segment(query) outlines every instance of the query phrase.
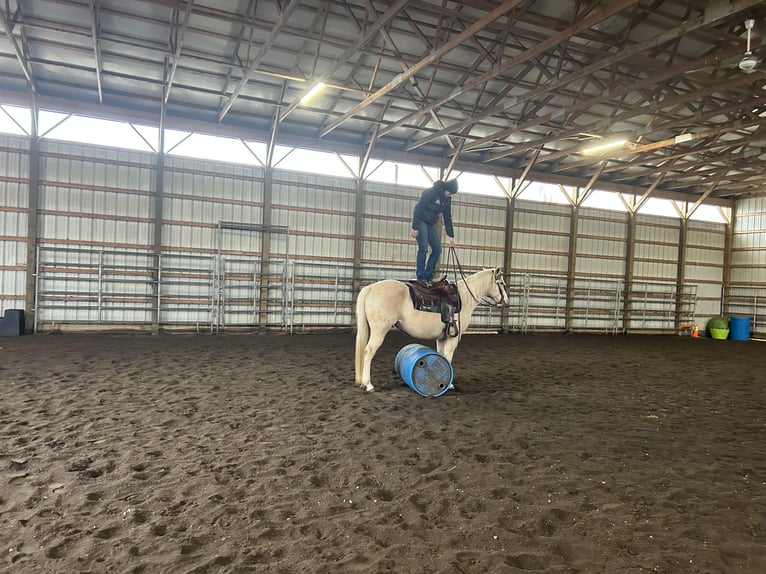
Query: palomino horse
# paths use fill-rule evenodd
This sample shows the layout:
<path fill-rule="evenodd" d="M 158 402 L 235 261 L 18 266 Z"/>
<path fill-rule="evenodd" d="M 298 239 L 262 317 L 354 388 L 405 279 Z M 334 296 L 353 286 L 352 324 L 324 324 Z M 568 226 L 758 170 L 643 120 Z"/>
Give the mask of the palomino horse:
<path fill-rule="evenodd" d="M 415 310 L 406 284 L 396 280 L 382 280 L 364 287 L 360 292 L 357 303 L 357 326 L 355 360 L 356 383 L 368 392 L 374 390 L 370 377 L 371 362 L 391 327 L 395 326 L 412 337 L 420 339 L 436 339 L 437 351 L 451 361 L 463 332 L 467 331 L 474 308 L 483 301 L 491 305 L 508 304 L 508 294 L 501 269 L 497 268 L 483 270 L 457 282 L 458 293 L 462 303 L 460 312 L 454 315 L 458 330 L 457 337 L 444 337 L 444 324 L 439 313 Z"/>

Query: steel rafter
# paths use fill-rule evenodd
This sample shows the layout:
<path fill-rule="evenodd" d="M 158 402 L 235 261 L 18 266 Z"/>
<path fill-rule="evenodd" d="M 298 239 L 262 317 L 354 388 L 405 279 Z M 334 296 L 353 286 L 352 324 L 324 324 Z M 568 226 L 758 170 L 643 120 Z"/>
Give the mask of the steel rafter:
<path fill-rule="evenodd" d="M 301 0 L 291 0 L 282 11 L 277 21 L 274 25 L 267 39 L 262 45 L 258 53 L 244 72 L 243 76 L 238 84 L 229 96 L 221 104 L 218 116 L 218 121 L 221 122 L 229 111 L 256 69 L 272 46 L 278 36 L 281 32 L 286 22 L 301 2 Z"/>
<path fill-rule="evenodd" d="M 172 28 L 169 46 L 172 54 L 169 59 L 169 68 L 165 83 L 163 101 L 167 103 L 173 83 L 184 41 L 184 37 L 188 27 L 193 5 L 193 0 L 186 0 L 186 6 L 184 11 L 183 18 L 180 18 L 180 11 L 177 4 L 173 9 Z"/>
<path fill-rule="evenodd" d="M 31 90 L 34 94 L 37 91 L 30 63 L 27 56 L 19 45 L 17 40 L 13 32 L 13 26 L 11 25 L 10 16 L 7 12 L 0 7 L 0 24 L 10 43 L 15 56 L 20 65 Z"/>
<path fill-rule="evenodd" d="M 523 0 L 506 0 L 502 4 L 478 20 L 463 32 L 458 35 L 409 68 L 406 72 L 398 75 L 374 93 L 348 111 L 324 130 L 322 137 L 327 135 L 348 119 L 393 90 L 425 67 L 437 61 L 444 55 L 484 28 L 490 23 L 500 18 Z"/>
<path fill-rule="evenodd" d="M 321 81 L 329 80 L 331 74 L 346 63 L 349 58 L 357 54 L 361 48 L 367 45 L 387 23 L 391 21 L 397 14 L 410 0 L 396 0 L 396 2 L 390 6 L 382 16 L 375 21 L 355 43 L 350 46 L 317 78 L 312 86 Z M 303 93 L 287 107 L 280 117 L 281 122 L 300 104 L 300 100 L 307 91 Z"/>

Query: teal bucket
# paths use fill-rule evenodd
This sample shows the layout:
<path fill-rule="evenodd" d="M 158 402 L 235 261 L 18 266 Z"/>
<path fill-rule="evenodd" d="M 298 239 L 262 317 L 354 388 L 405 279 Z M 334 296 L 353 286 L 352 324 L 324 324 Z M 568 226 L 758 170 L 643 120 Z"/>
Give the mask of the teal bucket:
<path fill-rule="evenodd" d="M 410 344 L 400 349 L 395 358 L 395 369 L 406 384 L 417 393 L 425 397 L 437 397 L 447 392 L 452 382 L 454 374 L 452 366 L 448 359 L 440 353 L 420 344 Z"/>
<path fill-rule="evenodd" d="M 750 337 L 750 317 L 730 317 L 730 332 L 729 336 L 731 340 L 747 341 Z"/>

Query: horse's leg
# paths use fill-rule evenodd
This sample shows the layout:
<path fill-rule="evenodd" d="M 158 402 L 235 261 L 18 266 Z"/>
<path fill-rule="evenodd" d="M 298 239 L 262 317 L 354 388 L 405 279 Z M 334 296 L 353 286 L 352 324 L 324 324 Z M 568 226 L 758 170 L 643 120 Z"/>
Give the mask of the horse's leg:
<path fill-rule="evenodd" d="M 445 356 L 452 363 L 452 358 L 459 342 L 460 336 L 456 337 L 448 337 L 444 339 L 437 339 L 437 351 L 441 354 Z"/>
<path fill-rule="evenodd" d="M 437 339 L 437 351 L 443 355 L 452 363 L 452 358 L 459 342 L 460 336 L 455 337 L 449 337 L 445 339 Z M 450 384 L 450 389 L 454 389 L 454 383 Z"/>
<path fill-rule="evenodd" d="M 388 329 L 378 329 L 374 325 L 370 325 L 370 337 L 364 349 L 364 361 L 360 385 L 368 392 L 372 392 L 374 388 L 371 382 L 371 363 L 377 351 L 382 344 Z"/>

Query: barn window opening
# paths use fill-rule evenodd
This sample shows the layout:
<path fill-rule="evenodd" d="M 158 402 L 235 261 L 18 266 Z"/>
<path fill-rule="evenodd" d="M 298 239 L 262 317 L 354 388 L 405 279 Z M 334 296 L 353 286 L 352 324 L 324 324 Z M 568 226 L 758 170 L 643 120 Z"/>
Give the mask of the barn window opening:
<path fill-rule="evenodd" d="M 674 218 L 679 219 L 680 217 L 671 200 L 660 198 L 650 198 L 639 208 L 638 213 L 648 215 L 654 215 Z"/>
<path fill-rule="evenodd" d="M 87 144 L 93 144 L 108 147 L 116 147 L 140 151 L 154 151 L 150 145 L 129 123 L 53 112 L 41 111 L 39 117 L 39 133 L 42 138 L 68 141 Z"/>
<path fill-rule="evenodd" d="M 16 135 L 28 135 L 31 131 L 31 114 L 28 108 L 6 105 L 0 105 L 0 133 Z"/>
<path fill-rule="evenodd" d="M 719 223 L 726 223 L 728 218 L 730 217 L 730 208 L 719 209 L 717 206 L 702 204 L 701 203 L 689 218 L 691 220 Z"/>
<path fill-rule="evenodd" d="M 521 199 L 540 202 L 566 205 L 570 205 L 570 201 L 567 197 L 567 191 L 571 195 L 573 190 L 565 188 L 563 190 L 557 185 L 532 181 L 527 184 L 523 184 L 522 189 L 518 197 Z"/>
<path fill-rule="evenodd" d="M 353 178 L 354 174 L 349 171 L 349 167 L 336 154 L 332 153 L 299 148 L 285 148 L 282 146 L 276 146 L 276 148 L 289 149 L 289 153 L 283 154 L 281 158 L 274 157 L 273 166 L 277 168 L 292 171 L 308 173 L 344 178 Z"/>
<path fill-rule="evenodd" d="M 582 206 L 597 209 L 602 209 L 612 211 L 626 212 L 627 208 L 617 193 L 599 190 L 595 190 L 582 202 Z"/>
<path fill-rule="evenodd" d="M 159 147 L 159 127 L 46 110 L 40 110 L 38 114 L 38 133 L 44 138 L 157 153 Z M 165 152 L 171 155 L 243 164 L 264 166 L 267 162 L 268 148 L 266 143 L 179 130 L 165 129 Z M 327 152 L 276 145 L 271 164 L 280 169 L 343 178 L 358 178 L 360 157 Z M 441 170 L 437 167 L 372 159 L 368 163 L 363 177 L 369 181 L 424 189 L 440 177 Z M 459 179 L 461 193 L 498 197 L 507 196 L 514 188 L 513 179 L 476 173 L 454 171 L 449 177 Z M 567 205 L 575 196 L 573 187 L 530 181 L 522 183 L 518 197 L 525 200 Z M 26 107 L 0 103 L 0 133 L 29 136 L 32 130 L 31 110 Z M 617 193 L 595 190 L 583 201 L 583 206 L 600 209 L 625 212 L 627 208 Z M 661 198 L 650 198 L 640 207 L 639 213 L 676 218 L 680 217 L 672 202 Z M 689 219 L 726 224 L 731 210 L 704 204 L 697 207 Z"/>
<path fill-rule="evenodd" d="M 171 130 L 166 130 L 165 152 L 169 155 L 182 156 L 203 159 L 231 162 L 249 165 L 259 165 L 260 163 L 251 150 L 241 139 L 216 136 L 198 133 L 178 132 Z M 174 136 L 169 139 L 168 134 Z"/>
<path fill-rule="evenodd" d="M 506 197 L 511 189 L 511 183 L 509 178 L 497 178 L 493 176 L 484 174 L 469 172 L 458 172 L 450 175 L 449 178 L 457 178 L 459 183 L 459 192 L 462 194 L 470 194 L 495 197 Z"/>

